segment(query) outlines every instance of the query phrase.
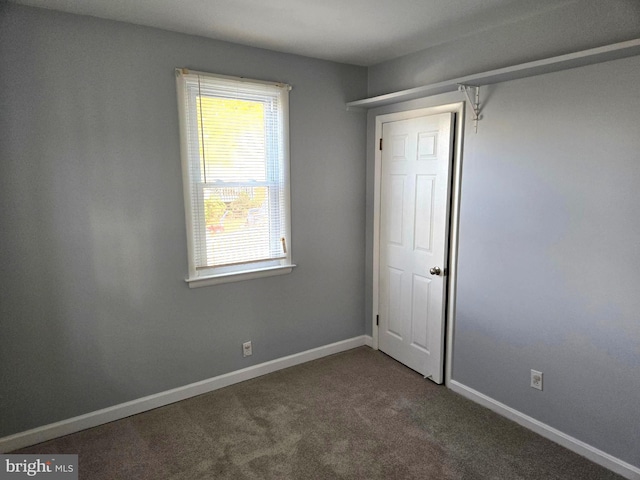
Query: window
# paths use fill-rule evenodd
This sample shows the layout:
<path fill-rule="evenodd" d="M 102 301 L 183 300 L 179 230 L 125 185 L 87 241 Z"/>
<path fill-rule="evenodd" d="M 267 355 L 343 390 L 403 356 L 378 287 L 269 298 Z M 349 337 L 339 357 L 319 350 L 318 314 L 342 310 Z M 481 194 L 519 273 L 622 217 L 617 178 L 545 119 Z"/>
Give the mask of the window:
<path fill-rule="evenodd" d="M 291 272 L 292 267 L 290 233 L 288 135 L 288 85 L 221 76 L 176 69 L 181 138 L 181 147 L 188 247 L 189 271 L 187 281 L 190 287 L 195 287 Z"/>

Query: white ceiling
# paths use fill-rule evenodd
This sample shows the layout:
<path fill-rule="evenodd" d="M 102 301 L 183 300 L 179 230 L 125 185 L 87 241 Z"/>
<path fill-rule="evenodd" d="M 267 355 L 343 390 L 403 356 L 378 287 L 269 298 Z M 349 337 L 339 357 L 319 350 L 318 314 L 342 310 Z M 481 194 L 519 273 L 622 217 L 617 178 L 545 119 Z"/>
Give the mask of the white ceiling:
<path fill-rule="evenodd" d="M 11 0 L 16 3 L 128 22 L 284 52 L 364 66 L 371 65 L 505 24 L 517 21 L 578 0 Z"/>

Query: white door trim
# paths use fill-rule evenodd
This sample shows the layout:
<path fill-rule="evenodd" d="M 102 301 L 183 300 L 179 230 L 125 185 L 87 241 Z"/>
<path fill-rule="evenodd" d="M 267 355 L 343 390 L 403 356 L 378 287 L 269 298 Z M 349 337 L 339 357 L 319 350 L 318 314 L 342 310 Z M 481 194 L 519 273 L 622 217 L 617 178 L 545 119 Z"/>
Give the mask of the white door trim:
<path fill-rule="evenodd" d="M 373 248 L 373 269 L 372 348 L 379 349 L 378 327 L 375 320 L 379 314 L 379 263 L 380 247 L 379 243 L 380 227 L 380 205 L 381 165 L 382 155 L 378 146 L 382 135 L 382 127 L 384 123 L 443 113 L 452 113 L 456 115 L 453 152 L 451 196 L 449 251 L 448 255 L 449 263 L 446 267 L 448 272 L 447 279 L 447 306 L 445 320 L 445 385 L 449 388 L 451 380 L 452 345 L 455 309 L 458 246 L 462 155 L 462 143 L 464 128 L 464 102 L 379 115 L 375 119 L 375 138 L 374 191 Z"/>

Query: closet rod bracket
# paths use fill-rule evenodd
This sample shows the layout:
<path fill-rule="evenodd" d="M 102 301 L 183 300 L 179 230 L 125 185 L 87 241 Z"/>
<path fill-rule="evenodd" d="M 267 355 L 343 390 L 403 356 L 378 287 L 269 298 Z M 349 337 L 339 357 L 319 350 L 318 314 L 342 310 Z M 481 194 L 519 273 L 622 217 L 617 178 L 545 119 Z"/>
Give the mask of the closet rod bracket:
<path fill-rule="evenodd" d="M 470 85 L 458 83 L 458 90 L 465 93 L 469 104 L 472 108 L 475 133 L 477 133 L 478 129 L 478 122 L 481 118 L 480 99 L 480 86 Z M 469 91 L 473 91 L 472 95 Z M 473 94 L 474 99 L 471 98 Z"/>

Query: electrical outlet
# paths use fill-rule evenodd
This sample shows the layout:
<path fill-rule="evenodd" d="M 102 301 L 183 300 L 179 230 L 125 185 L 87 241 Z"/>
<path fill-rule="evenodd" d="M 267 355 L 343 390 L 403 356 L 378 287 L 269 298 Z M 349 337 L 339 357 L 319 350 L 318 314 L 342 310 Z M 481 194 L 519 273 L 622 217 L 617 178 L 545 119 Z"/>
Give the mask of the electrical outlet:
<path fill-rule="evenodd" d="M 249 341 L 242 344 L 243 356 L 244 357 L 251 356 L 252 354 L 252 343 L 253 342 Z"/>
<path fill-rule="evenodd" d="M 543 388 L 543 373 L 532 369 L 531 371 L 530 386 L 535 389 L 541 390 L 542 392 Z"/>

